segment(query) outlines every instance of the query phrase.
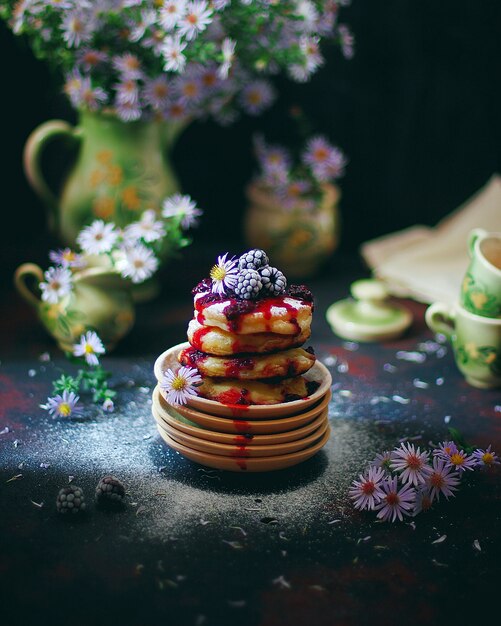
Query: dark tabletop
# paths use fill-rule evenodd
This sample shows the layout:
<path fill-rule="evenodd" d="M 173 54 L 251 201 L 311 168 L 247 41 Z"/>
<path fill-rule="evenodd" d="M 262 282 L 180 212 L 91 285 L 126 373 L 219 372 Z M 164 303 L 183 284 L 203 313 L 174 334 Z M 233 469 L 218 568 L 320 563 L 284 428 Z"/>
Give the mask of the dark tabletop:
<path fill-rule="evenodd" d="M 52 419 L 41 407 L 64 361 L 27 307 L 12 292 L 4 299 L 0 377 L 0 567 L 1 623 L 7 626 L 39 624 L 163 624 L 201 626 L 236 624 L 244 626 L 447 624 L 473 616 L 483 623 L 497 623 L 492 612 L 499 587 L 501 496 L 499 467 L 467 476 L 456 498 L 439 503 L 432 511 L 396 524 L 376 523 L 374 514 L 355 512 L 347 495 L 350 484 L 378 452 L 407 440 L 424 446 L 447 438 L 449 426 L 458 429 L 470 443 L 501 451 L 501 392 L 477 390 L 468 386 L 456 368 L 449 348 L 435 340 L 423 324 L 424 306 L 408 301 L 416 322 L 403 339 L 382 344 L 353 344 L 333 336 L 323 316 L 329 303 L 347 295 L 349 282 L 365 272 L 357 263 L 335 258 L 320 277 L 309 282 L 317 300 L 312 339 L 318 357 L 331 369 L 334 383 L 329 415 L 332 433 L 329 443 L 314 458 L 294 468 L 267 474 L 231 474 L 201 467 L 170 451 L 156 433 L 149 400 L 155 383 L 151 367 L 156 356 L 171 345 L 183 341 L 192 307 L 189 289 L 204 270 L 194 264 L 179 278 L 179 264 L 164 276 L 163 294 L 154 303 L 139 305 L 137 326 L 113 354 L 103 360 L 119 393 L 114 414 L 90 407 L 79 420 Z M 119 512 L 100 510 L 93 503 L 94 487 L 104 473 L 117 476 L 127 485 L 127 506 Z M 61 518 L 55 511 L 55 494 L 71 480 L 83 488 L 90 506 L 83 519 Z M 49 351 L 51 361 L 39 359 Z"/>

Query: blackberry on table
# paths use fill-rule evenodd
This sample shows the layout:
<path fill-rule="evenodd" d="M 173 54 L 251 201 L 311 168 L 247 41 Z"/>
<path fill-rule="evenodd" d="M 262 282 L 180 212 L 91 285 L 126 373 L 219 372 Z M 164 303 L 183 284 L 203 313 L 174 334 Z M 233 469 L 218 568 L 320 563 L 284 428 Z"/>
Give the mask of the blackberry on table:
<path fill-rule="evenodd" d="M 262 288 L 262 283 L 260 275 L 256 270 L 250 269 L 239 272 L 236 285 L 234 289 L 237 297 L 247 300 L 253 299 L 257 297 Z"/>
<path fill-rule="evenodd" d="M 287 281 L 284 275 L 281 271 L 274 267 L 266 266 L 259 271 L 263 287 L 266 290 L 272 295 L 281 295 L 285 290 L 287 285 Z"/>
<path fill-rule="evenodd" d="M 86 506 L 84 498 L 83 490 L 79 487 L 75 485 L 70 485 L 63 488 L 59 491 L 56 501 L 56 507 L 58 512 L 62 514 L 76 514 L 85 510 Z"/>
<path fill-rule="evenodd" d="M 123 484 L 120 480 L 113 476 L 108 475 L 101 478 L 96 488 L 96 499 L 99 504 L 119 504 L 123 503 L 125 496 L 125 488 Z"/>
<path fill-rule="evenodd" d="M 252 249 L 245 253 L 240 256 L 238 262 L 238 266 L 240 270 L 251 270 L 249 269 L 257 270 L 269 264 L 269 259 L 264 250 L 258 249 Z"/>

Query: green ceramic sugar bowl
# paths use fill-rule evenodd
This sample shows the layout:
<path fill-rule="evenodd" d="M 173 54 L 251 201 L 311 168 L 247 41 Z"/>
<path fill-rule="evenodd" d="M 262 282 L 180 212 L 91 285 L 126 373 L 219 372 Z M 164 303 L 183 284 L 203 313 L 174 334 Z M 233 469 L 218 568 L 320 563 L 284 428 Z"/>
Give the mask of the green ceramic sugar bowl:
<path fill-rule="evenodd" d="M 473 314 L 459 305 L 450 306 L 442 303 L 434 303 L 426 311 L 426 323 L 433 332 L 444 334 L 452 343 L 457 366 L 471 385 L 480 388 L 492 388 L 501 387 L 501 319 L 489 318 Z"/>
<path fill-rule="evenodd" d="M 37 264 L 25 263 L 16 270 L 14 280 L 16 287 L 25 300 L 35 308 L 44 327 L 55 339 L 63 351 L 70 351 L 82 334 L 88 330 L 96 331 L 109 351 L 119 340 L 129 332 L 133 325 L 135 317 L 129 284 L 116 273 L 108 268 L 92 266 L 73 272 L 73 287 L 70 293 L 55 304 L 41 300 L 39 284 L 44 281 L 44 272 Z"/>
<path fill-rule="evenodd" d="M 501 233 L 490 233 L 480 229 L 474 229 L 469 236 L 468 246 L 471 260 L 462 284 L 461 295 L 461 303 L 464 308 L 472 313 L 482 316 L 494 318 L 501 318 Z"/>

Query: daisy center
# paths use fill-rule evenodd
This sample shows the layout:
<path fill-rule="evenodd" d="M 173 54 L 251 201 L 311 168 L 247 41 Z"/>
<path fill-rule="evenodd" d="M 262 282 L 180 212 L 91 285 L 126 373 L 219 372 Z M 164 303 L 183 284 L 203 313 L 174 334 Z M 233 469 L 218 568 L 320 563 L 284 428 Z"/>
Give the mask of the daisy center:
<path fill-rule="evenodd" d="M 437 473 L 433 473 L 430 478 L 430 484 L 434 487 L 438 489 L 442 488 L 445 484 L 445 482 L 443 478 L 440 474 Z"/>
<path fill-rule="evenodd" d="M 421 468 L 422 467 L 422 463 L 420 459 L 417 456 L 413 455 L 409 455 L 407 459 L 407 465 L 409 469 L 413 470 L 417 470 Z"/>
<path fill-rule="evenodd" d="M 55 290 L 59 290 L 61 287 L 61 285 L 57 280 L 52 282 L 52 289 Z"/>
<path fill-rule="evenodd" d="M 184 390 L 187 384 L 185 379 L 179 376 L 176 376 L 173 380 L 171 384 L 172 389 L 176 391 L 180 391 Z"/>
<path fill-rule="evenodd" d="M 372 481 L 368 481 L 364 483 L 363 484 L 361 488 L 362 492 L 366 495 L 370 495 L 374 492 L 375 488 L 375 486 L 373 482 Z"/>
<path fill-rule="evenodd" d="M 396 494 L 398 493 L 388 493 L 385 499 L 386 499 L 387 505 L 394 506 L 398 505 L 400 500 L 398 495 Z"/>
<path fill-rule="evenodd" d="M 482 455 L 482 461 L 487 465 L 492 465 L 494 462 L 494 455 L 491 453 L 490 453 L 487 452 Z"/>
<path fill-rule="evenodd" d="M 452 464 L 457 465 L 463 465 L 465 460 L 463 456 L 458 453 L 455 453 L 451 455 L 450 459 Z"/>
<path fill-rule="evenodd" d="M 90 344 L 86 344 L 84 350 L 86 354 L 92 354 L 94 353 L 94 349 L 93 348 Z"/>
<path fill-rule="evenodd" d="M 210 272 L 210 276 L 212 280 L 219 281 L 223 281 L 226 276 L 226 271 L 223 267 L 218 265 L 214 265 Z"/>
<path fill-rule="evenodd" d="M 321 161 L 326 159 L 328 155 L 328 153 L 326 149 L 322 148 L 318 148 L 315 152 L 314 155 L 317 160 Z"/>
<path fill-rule="evenodd" d="M 66 402 L 61 402 L 58 408 L 60 415 L 66 417 L 70 415 L 71 415 L 72 410 L 70 404 Z"/>
<path fill-rule="evenodd" d="M 198 21 L 198 17 L 194 14 L 188 14 L 186 18 L 189 23 L 193 25 L 196 25 Z"/>

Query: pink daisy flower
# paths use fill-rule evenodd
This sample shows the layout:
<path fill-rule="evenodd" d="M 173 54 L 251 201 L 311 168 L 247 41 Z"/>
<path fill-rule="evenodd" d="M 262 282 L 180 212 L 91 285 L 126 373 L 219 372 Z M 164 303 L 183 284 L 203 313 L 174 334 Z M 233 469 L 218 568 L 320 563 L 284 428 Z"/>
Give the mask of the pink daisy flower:
<path fill-rule="evenodd" d="M 497 464 L 501 464 L 499 458 L 494 451 L 491 450 L 492 446 L 490 445 L 486 450 L 478 449 L 473 452 L 472 456 L 476 462 L 476 466 L 490 467 Z"/>
<path fill-rule="evenodd" d="M 449 496 L 454 496 L 453 492 L 457 490 L 457 486 L 461 483 L 456 472 L 448 463 L 445 459 L 438 457 L 433 457 L 433 466 L 430 474 L 427 478 L 426 483 L 430 491 L 430 501 L 432 502 L 436 498 L 438 502 L 441 493 L 448 499 Z"/>
<path fill-rule="evenodd" d="M 401 522 L 403 519 L 403 515 L 409 515 L 414 503 L 416 494 L 415 489 L 408 484 L 403 486 L 399 491 L 397 476 L 384 480 L 381 486 L 383 493 L 382 501 L 374 507 L 378 512 L 377 517 L 384 521 L 390 521 L 394 522 L 398 518 Z"/>
<path fill-rule="evenodd" d="M 348 492 L 354 503 L 355 508 L 362 510 L 366 509 L 373 510 L 376 504 L 380 502 L 384 495 L 381 489 L 381 484 L 385 477 L 385 472 L 380 468 L 370 467 L 365 473 L 359 475 L 359 480 L 353 481 L 351 490 Z"/>
<path fill-rule="evenodd" d="M 402 443 L 401 446 L 393 451 L 394 457 L 390 464 L 391 469 L 400 472 L 400 478 L 403 483 L 408 483 L 417 486 L 425 483 L 427 475 L 431 472 L 431 468 L 428 464 L 429 458 L 429 453 L 425 451 L 421 452 L 420 448 L 415 449 L 414 445 L 409 443 Z"/>
<path fill-rule="evenodd" d="M 167 401 L 172 404 L 182 405 L 186 404 L 189 397 L 197 395 L 196 386 L 202 383 L 202 378 L 196 369 L 186 366 L 182 366 L 176 373 L 171 368 L 165 372 L 160 386 L 166 394 Z"/>
<path fill-rule="evenodd" d="M 458 450 L 456 444 L 452 441 L 445 441 L 440 443 L 438 447 L 433 452 L 433 456 L 439 456 L 446 459 L 450 458 L 450 456 Z"/>
<path fill-rule="evenodd" d="M 387 473 L 391 473 L 391 462 L 395 459 L 395 455 L 393 451 L 383 451 L 383 452 L 376 455 L 376 456 L 370 464 L 371 466 L 375 467 L 379 467 L 386 471 Z"/>

